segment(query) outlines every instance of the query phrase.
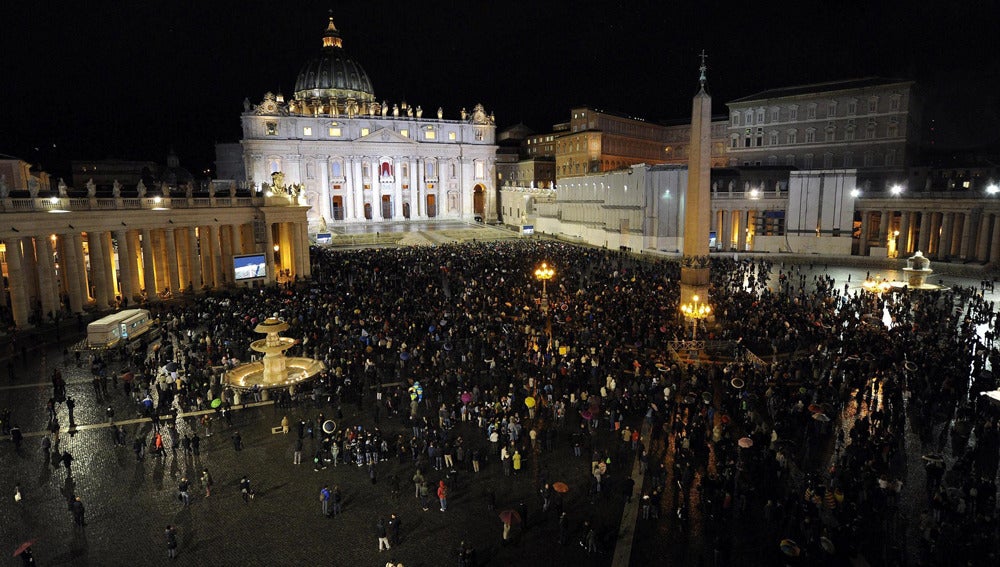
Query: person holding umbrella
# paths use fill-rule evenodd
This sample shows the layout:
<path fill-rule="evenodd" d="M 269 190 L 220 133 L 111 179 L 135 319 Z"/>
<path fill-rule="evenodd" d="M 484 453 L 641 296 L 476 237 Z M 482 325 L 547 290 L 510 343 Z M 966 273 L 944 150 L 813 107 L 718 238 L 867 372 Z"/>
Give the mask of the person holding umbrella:
<path fill-rule="evenodd" d="M 522 522 L 521 517 L 517 511 L 510 509 L 500 511 L 499 516 L 503 524 L 502 539 L 503 544 L 506 544 L 510 538 L 510 532 L 513 524 Z"/>
<path fill-rule="evenodd" d="M 32 545 L 37 542 L 37 539 L 32 539 L 21 544 L 13 553 L 13 557 L 21 556 L 22 564 L 26 567 L 34 566 L 36 564 L 32 552 Z"/>

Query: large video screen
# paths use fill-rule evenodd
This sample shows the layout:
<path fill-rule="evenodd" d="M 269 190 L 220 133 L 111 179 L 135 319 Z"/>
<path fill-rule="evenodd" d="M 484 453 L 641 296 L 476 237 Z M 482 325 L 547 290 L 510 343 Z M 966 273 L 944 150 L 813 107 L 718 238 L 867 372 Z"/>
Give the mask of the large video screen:
<path fill-rule="evenodd" d="M 236 281 L 251 279 L 266 278 L 266 262 L 264 254 L 256 254 L 254 255 L 233 256 L 234 272 L 234 277 Z"/>

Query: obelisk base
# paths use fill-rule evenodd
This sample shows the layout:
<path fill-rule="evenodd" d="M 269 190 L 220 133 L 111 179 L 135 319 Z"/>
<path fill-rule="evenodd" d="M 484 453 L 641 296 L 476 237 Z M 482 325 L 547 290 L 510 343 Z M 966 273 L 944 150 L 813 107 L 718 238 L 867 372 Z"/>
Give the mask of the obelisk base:
<path fill-rule="evenodd" d="M 693 297 L 697 294 L 699 303 L 704 303 L 708 301 L 709 297 L 709 280 L 710 272 L 709 268 L 686 268 L 682 267 L 681 272 L 680 301 L 682 305 L 687 304 L 692 304 L 694 301 Z"/>

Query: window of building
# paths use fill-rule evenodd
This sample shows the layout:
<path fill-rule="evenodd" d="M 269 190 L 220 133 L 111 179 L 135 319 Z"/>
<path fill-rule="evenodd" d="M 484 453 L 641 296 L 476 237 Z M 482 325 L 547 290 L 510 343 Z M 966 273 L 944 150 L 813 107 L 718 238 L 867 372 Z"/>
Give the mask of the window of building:
<path fill-rule="evenodd" d="M 307 179 L 315 179 L 315 164 L 311 161 L 306 161 L 306 175 Z"/>
<path fill-rule="evenodd" d="M 484 130 L 480 128 L 476 128 L 475 131 L 475 137 L 476 141 L 483 141 L 484 139 Z"/>
<path fill-rule="evenodd" d="M 454 163 L 450 163 L 450 178 L 454 179 L 456 176 L 456 167 Z"/>
<path fill-rule="evenodd" d="M 744 116 L 744 124 L 747 125 L 752 125 L 753 123 L 753 111 L 749 109 L 745 111 Z"/>
<path fill-rule="evenodd" d="M 401 130 L 400 131 L 400 135 L 404 137 L 409 137 L 409 134 L 408 129 L 403 129 Z"/>
<path fill-rule="evenodd" d="M 772 109 L 771 107 L 770 117 L 771 115 L 770 121 L 773 122 L 779 122 L 780 120 L 780 108 L 778 107 L 773 107 Z"/>
<path fill-rule="evenodd" d="M 424 133 L 426 141 L 427 140 L 435 140 L 436 138 L 436 131 L 432 130 L 428 130 Z"/>
<path fill-rule="evenodd" d="M 813 166 L 813 154 L 805 154 L 803 160 L 803 167 L 806 169 L 811 169 Z"/>
<path fill-rule="evenodd" d="M 767 163 L 769 166 L 773 166 L 777 165 L 778 161 L 778 157 L 774 155 L 772 155 L 767 157 Z"/>
<path fill-rule="evenodd" d="M 806 109 L 806 119 L 811 120 L 816 119 L 816 104 L 809 104 Z"/>
<path fill-rule="evenodd" d="M 898 136 L 898 123 L 890 122 L 887 127 L 886 133 L 886 137 L 893 138 Z"/>
<path fill-rule="evenodd" d="M 863 165 L 866 167 L 871 167 L 873 163 L 873 156 L 871 152 L 865 152 L 863 156 Z"/>
<path fill-rule="evenodd" d="M 427 178 L 432 179 L 436 178 L 436 162 L 432 160 L 428 160 L 425 164 L 425 174 Z"/>
<path fill-rule="evenodd" d="M 857 111 L 857 99 L 853 99 L 848 101 L 847 108 L 847 115 L 855 115 Z"/>
<path fill-rule="evenodd" d="M 850 152 L 845 152 L 843 159 L 843 168 L 849 168 L 853 167 L 853 154 Z"/>
<path fill-rule="evenodd" d="M 814 143 L 815 141 L 815 130 L 811 128 L 806 130 L 805 135 L 805 143 Z"/>
<path fill-rule="evenodd" d="M 875 113 L 877 110 L 878 97 L 873 96 L 868 99 L 868 103 L 867 107 L 868 109 L 868 113 Z"/>
<path fill-rule="evenodd" d="M 901 104 L 901 96 L 897 94 L 898 95 L 892 95 L 889 100 L 889 111 L 899 111 Z"/>
<path fill-rule="evenodd" d="M 765 108 L 761 108 L 757 110 L 756 114 L 756 118 L 757 124 L 763 124 L 765 119 Z"/>
<path fill-rule="evenodd" d="M 276 122 L 265 122 L 265 129 L 266 135 L 271 136 L 276 136 L 278 127 Z"/>
<path fill-rule="evenodd" d="M 763 145 L 763 128 L 757 128 L 756 132 L 755 141 L 755 146 L 759 147 Z"/>
<path fill-rule="evenodd" d="M 873 120 L 867 124 L 866 129 L 866 139 L 874 139 L 876 136 L 876 122 Z"/>
<path fill-rule="evenodd" d="M 735 134 L 731 136 L 731 148 L 735 149 L 739 147 L 739 136 Z"/>
<path fill-rule="evenodd" d="M 793 105 L 789 107 L 789 121 L 797 121 L 797 115 L 798 107 L 794 105 Z"/>
<path fill-rule="evenodd" d="M 846 141 L 851 141 L 855 140 L 855 127 L 852 125 L 848 125 L 846 129 L 845 128 L 844 139 Z"/>
<path fill-rule="evenodd" d="M 740 116 L 739 112 L 735 111 L 731 113 L 731 126 L 736 127 L 740 126 Z"/>
<path fill-rule="evenodd" d="M 894 166 L 896 161 L 896 149 L 888 149 L 885 155 L 885 166 Z"/>
<path fill-rule="evenodd" d="M 788 166 L 795 166 L 795 156 L 792 154 L 787 154 L 785 160 L 785 165 Z"/>
<path fill-rule="evenodd" d="M 777 145 L 779 142 L 779 135 L 777 131 L 771 131 L 769 134 L 769 145 Z"/>
<path fill-rule="evenodd" d="M 830 101 L 828 104 L 828 109 L 827 114 L 828 118 L 836 117 L 837 113 L 837 101 Z"/>
<path fill-rule="evenodd" d="M 451 141 L 453 141 L 457 139 L 457 137 L 456 133 L 452 131 L 448 133 L 448 139 Z"/>
<path fill-rule="evenodd" d="M 835 126 L 831 125 L 826 126 L 825 133 L 825 142 L 831 142 L 835 141 L 836 137 L 836 131 Z"/>
<path fill-rule="evenodd" d="M 829 169 L 833 167 L 834 157 L 832 153 L 825 153 L 823 160 L 823 166 L 825 169 Z"/>
<path fill-rule="evenodd" d="M 329 130 L 329 136 L 332 137 L 341 137 L 342 135 L 342 129 L 339 127 L 330 127 Z"/>
<path fill-rule="evenodd" d="M 268 160 L 269 164 L 269 169 L 268 167 L 270 173 L 276 173 L 281 171 L 281 162 L 280 158 L 274 157 Z"/>
<path fill-rule="evenodd" d="M 343 178 L 343 165 L 339 160 L 335 160 L 330 163 L 330 176 L 333 178 Z"/>
<path fill-rule="evenodd" d="M 368 162 L 364 162 L 362 168 L 363 179 L 369 179 L 371 175 L 370 174 L 370 166 Z"/>
<path fill-rule="evenodd" d="M 408 164 L 409 163 L 403 162 L 401 165 L 401 172 L 402 176 L 404 179 L 408 177 L 409 177 Z"/>
<path fill-rule="evenodd" d="M 312 127 L 303 127 L 303 136 L 312 136 L 313 130 L 312 132 Z"/>
<path fill-rule="evenodd" d="M 368 128 L 361 128 L 361 130 L 360 132 L 362 137 L 368 136 L 370 133 L 370 129 Z"/>
<path fill-rule="evenodd" d="M 796 144 L 797 142 L 797 131 L 794 129 L 788 131 L 787 136 L 787 144 Z"/>

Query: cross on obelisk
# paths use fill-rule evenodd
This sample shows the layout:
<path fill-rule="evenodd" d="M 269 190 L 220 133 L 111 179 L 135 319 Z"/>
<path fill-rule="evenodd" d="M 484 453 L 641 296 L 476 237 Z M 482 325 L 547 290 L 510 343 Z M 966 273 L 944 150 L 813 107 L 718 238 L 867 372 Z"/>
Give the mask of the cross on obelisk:
<path fill-rule="evenodd" d="M 701 64 L 699 68 L 700 74 L 699 81 L 701 88 L 704 88 L 707 78 L 706 74 L 707 68 L 706 64 L 707 54 L 703 48 L 700 55 L 701 60 Z"/>

